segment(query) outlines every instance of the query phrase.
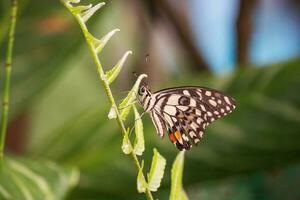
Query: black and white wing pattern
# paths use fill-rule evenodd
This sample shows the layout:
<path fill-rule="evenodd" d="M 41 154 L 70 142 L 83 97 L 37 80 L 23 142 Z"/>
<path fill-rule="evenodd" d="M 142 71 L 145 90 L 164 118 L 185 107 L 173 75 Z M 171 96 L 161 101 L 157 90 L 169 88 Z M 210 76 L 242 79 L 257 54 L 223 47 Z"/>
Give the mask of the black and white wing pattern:
<path fill-rule="evenodd" d="M 169 138 L 172 143 L 174 143 L 179 150 L 185 149 L 188 150 L 193 144 L 197 144 L 203 136 L 204 130 L 209 124 L 215 120 L 232 112 L 236 108 L 235 101 L 232 97 L 223 94 L 222 92 L 202 87 L 181 87 L 177 88 L 171 88 L 159 91 L 151 95 L 153 107 L 150 113 L 157 132 L 162 138 L 164 135 L 164 131 L 167 130 L 169 134 Z"/>

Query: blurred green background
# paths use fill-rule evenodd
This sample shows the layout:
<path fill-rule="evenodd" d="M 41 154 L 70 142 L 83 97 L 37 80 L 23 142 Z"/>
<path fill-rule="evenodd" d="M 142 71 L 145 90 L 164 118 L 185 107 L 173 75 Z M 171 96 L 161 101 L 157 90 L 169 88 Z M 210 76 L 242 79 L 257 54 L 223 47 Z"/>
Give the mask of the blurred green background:
<path fill-rule="evenodd" d="M 108 44 L 100 56 L 103 66 L 107 69 L 113 66 L 126 50 L 133 50 L 133 55 L 127 60 L 121 75 L 113 85 L 113 92 L 118 100 L 122 100 L 134 82 L 133 71 L 149 74 L 149 83 L 153 91 L 168 87 L 188 85 L 196 85 L 219 89 L 236 98 L 238 107 L 231 115 L 210 125 L 201 144 L 186 153 L 183 185 L 190 199 L 238 199 L 248 200 L 257 199 L 300 199 L 300 107 L 300 52 L 300 3 L 294 0 L 258 0 L 254 1 L 240 0 L 232 0 L 221 3 L 217 1 L 191 0 L 187 1 L 163 0 L 144 1 L 132 0 L 124 0 L 106 1 L 106 6 L 96 13 L 88 22 L 89 29 L 95 36 L 100 37 L 116 27 L 122 29 Z M 121 152 L 122 138 L 115 121 L 108 120 L 107 115 L 110 108 L 82 34 L 75 20 L 59 1 L 47 0 L 41 1 L 25 0 L 20 2 L 14 49 L 9 131 L 6 143 L 6 151 L 8 155 L 38 160 L 51 160 L 63 166 L 69 167 L 76 166 L 80 171 L 80 180 L 78 185 L 67 194 L 66 199 L 145 199 L 136 192 L 136 170 L 131 160 Z M 148 116 L 145 116 L 146 167 L 151 165 L 152 147 L 157 148 L 161 154 L 167 158 L 167 166 L 162 186 L 155 196 L 166 200 L 169 194 L 171 165 L 178 151 L 167 139 L 160 140 Z M 0 4 L 0 20 L 1 70 L 0 77 L 2 83 L 9 14 L 9 0 L 2 0 Z M 81 1 L 85 4 L 97 1 Z M 149 53 L 148 63 L 144 58 Z"/>

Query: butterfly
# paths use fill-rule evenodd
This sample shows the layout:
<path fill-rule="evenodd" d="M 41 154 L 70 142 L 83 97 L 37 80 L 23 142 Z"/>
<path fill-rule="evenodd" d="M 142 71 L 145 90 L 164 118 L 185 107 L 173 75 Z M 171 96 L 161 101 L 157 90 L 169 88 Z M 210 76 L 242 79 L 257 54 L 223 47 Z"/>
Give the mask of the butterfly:
<path fill-rule="evenodd" d="M 197 145 L 199 143 L 203 136 L 205 128 L 212 122 L 221 117 L 225 116 L 230 113 L 236 108 L 236 104 L 234 98 L 226 95 L 219 91 L 205 87 L 189 86 L 169 88 L 152 93 L 149 89 L 147 84 L 144 83 L 139 86 L 137 97 L 138 102 L 143 108 L 145 112 L 150 113 L 151 118 L 157 133 L 162 139 L 167 130 L 170 141 L 180 150 L 189 150 L 193 144 Z"/>

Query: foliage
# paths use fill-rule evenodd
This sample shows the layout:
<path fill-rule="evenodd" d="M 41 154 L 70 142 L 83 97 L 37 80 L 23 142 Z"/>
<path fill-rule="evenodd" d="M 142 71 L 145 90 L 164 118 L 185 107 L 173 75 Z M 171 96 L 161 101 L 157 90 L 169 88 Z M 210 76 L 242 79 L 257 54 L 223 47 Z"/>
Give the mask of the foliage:
<path fill-rule="evenodd" d="M 1 163 L 0 178 L 0 198 L 9 200 L 20 199 L 36 200 L 43 199 L 52 200 L 65 199 L 66 195 L 78 182 L 79 178 L 79 174 L 78 170 L 71 168 L 63 168 L 52 162 L 48 161 L 34 160 L 30 160 L 22 158 L 15 158 L 5 157 L 4 161 Z"/>
<path fill-rule="evenodd" d="M 208 86 L 219 89 L 235 97 L 238 104 L 237 110 L 229 116 L 217 121 L 208 128 L 201 144 L 186 153 L 185 176 L 185 187 L 189 193 L 188 187 L 208 180 L 226 177 L 243 173 L 247 173 L 263 169 L 283 166 L 287 163 L 299 161 L 298 152 L 299 143 L 297 139 L 299 127 L 295 111 L 299 106 L 300 99 L 295 92 L 300 85 L 298 77 L 299 73 L 299 60 L 292 61 L 263 68 L 256 68 L 240 70 L 231 76 L 220 78 L 221 77 L 197 76 L 185 76 L 167 85 L 183 85 L 190 84 Z M 125 161 L 116 149 L 120 144 L 116 128 L 112 128 L 114 124 L 106 122 L 105 118 L 98 117 L 105 115 L 105 107 L 96 106 L 96 101 L 90 110 L 71 117 L 63 127 L 58 126 L 56 131 L 52 132 L 54 143 L 40 147 L 36 146 L 32 149 L 31 154 L 36 154 L 42 149 L 48 149 L 44 155 L 50 158 L 61 160 L 67 163 L 80 166 L 85 177 L 91 182 L 87 185 L 80 184 L 73 197 L 83 195 L 87 195 L 86 190 L 92 196 L 98 194 L 114 194 L 115 198 L 120 198 L 119 193 L 126 191 L 131 195 L 135 195 L 129 183 L 135 183 L 134 169 L 128 167 L 129 163 Z M 167 161 L 171 161 L 177 150 L 166 139 L 160 142 L 151 123 L 148 119 L 144 124 L 145 140 L 149 146 L 157 146 L 162 154 L 166 156 Z M 47 95 L 47 100 L 38 105 L 40 112 L 35 114 L 37 118 L 47 120 L 48 116 L 42 108 L 48 106 L 50 101 L 55 101 L 57 94 L 63 92 L 62 88 L 57 92 Z M 74 148 L 66 148 L 65 142 L 68 138 L 77 136 L 80 142 L 72 141 L 67 145 Z M 109 174 L 115 174 L 113 183 L 106 183 Z M 150 160 L 152 155 L 146 151 L 144 161 Z M 167 179 L 161 184 L 164 190 L 169 183 Z M 277 102 L 278 106 L 269 107 L 268 103 Z M 293 105 L 294 109 L 280 110 L 282 106 L 287 108 Z M 107 185 L 107 187 L 96 188 L 92 185 Z M 258 101 L 257 96 L 264 96 L 263 100 Z M 256 126 L 248 126 L 250 120 Z M 105 152 L 105 154 L 99 156 L 99 152 Z M 75 127 L 83 127 L 84 131 L 79 129 Z M 81 70 L 78 77 L 84 74 Z M 100 111 L 95 111 L 95 106 Z M 170 169 L 167 165 L 166 172 Z M 61 137 L 63 129 L 64 137 Z M 273 158 L 276 153 L 276 159 Z M 47 140 L 46 136 L 43 140 Z"/>
<path fill-rule="evenodd" d="M 54 160 L 65 165 L 78 166 L 82 172 L 79 184 L 70 194 L 70 199 L 82 199 L 86 197 L 93 199 L 138 199 L 135 187 L 137 172 L 128 159 L 120 153 L 121 142 L 118 129 L 112 121 L 107 121 L 106 116 L 110 105 L 104 100 L 105 96 L 99 90 L 99 81 L 90 67 L 90 57 L 84 53 L 86 44 L 81 44 L 79 29 L 72 24 L 72 19 L 66 15 L 65 10 L 59 9 L 59 4 L 52 3 L 47 8 L 41 0 L 33 3 L 23 3 L 22 16 L 19 21 L 17 29 L 16 51 L 14 60 L 15 66 L 12 76 L 12 118 L 25 111 L 31 118 L 28 142 L 27 156 Z M 218 89 L 235 97 L 238 103 L 237 110 L 227 117 L 217 121 L 208 128 L 201 144 L 186 153 L 184 178 L 185 188 L 191 199 L 198 199 L 198 191 L 201 199 L 259 199 L 258 193 L 272 193 L 267 199 L 277 199 L 271 195 L 278 195 L 280 199 L 300 199 L 296 189 L 292 190 L 298 183 L 299 166 L 294 164 L 294 170 L 284 170 L 289 163 L 299 163 L 299 112 L 300 100 L 297 92 L 300 88 L 299 77 L 300 73 L 299 68 L 300 61 L 298 59 L 265 67 L 267 68 L 256 67 L 240 70 L 227 77 L 213 76 L 205 74 L 179 74 L 169 73 L 162 85 L 151 87 L 159 89 L 166 87 L 185 85 L 200 85 Z M 146 116 L 143 125 L 147 146 L 152 147 L 156 146 L 166 158 L 170 164 L 177 151 L 167 140 L 160 141 Z M 64 19 L 68 20 L 69 28 L 57 34 L 47 35 L 32 25 L 38 23 L 33 19 L 43 20 L 43 16 L 50 18 L 58 14 Z M 95 16 L 95 20 L 89 20 L 91 28 L 94 32 L 102 32 L 111 27 L 109 20 L 115 20 L 120 10 L 106 8 Z M 110 40 L 113 51 L 102 52 L 103 57 L 122 57 L 121 53 L 127 45 L 121 46 L 116 37 Z M 156 196 L 168 198 L 170 180 L 166 173 L 162 185 Z M 153 154 L 146 150 L 142 156 L 146 163 L 151 160 Z M 126 29 L 122 28 L 121 41 L 123 35 L 127 37 Z M 270 184 L 274 184 L 272 190 L 264 184 Z M 116 52 L 115 43 L 120 50 Z M 235 176 L 228 180 L 224 177 Z M 166 171 L 171 168 L 167 164 Z M 134 50 L 135 54 L 142 52 Z M 121 80 L 114 79 L 114 83 Z M 114 87 L 120 89 L 116 83 Z"/>
<path fill-rule="evenodd" d="M 80 0 L 62 0 L 62 2 L 65 6 L 72 14 L 76 19 L 82 30 L 96 66 L 100 79 L 110 103 L 112 107 L 108 115 L 110 119 L 116 118 L 120 129 L 123 134 L 123 140 L 122 149 L 125 154 L 130 154 L 138 170 L 138 179 L 137 186 L 139 192 L 144 192 L 149 200 L 153 199 L 151 191 L 157 191 L 164 172 L 165 160 L 155 149 L 150 172 L 148 179 L 149 179 L 147 184 L 142 172 L 143 164 L 141 165 L 137 157 L 137 155 L 141 156 L 144 150 L 144 146 L 143 125 L 138 112 L 134 106 L 135 122 L 135 127 L 136 137 L 134 146 L 133 148 L 129 138 L 129 129 L 126 130 L 124 122 L 125 121 L 136 98 L 137 91 L 141 81 L 146 75 L 143 74 L 139 76 L 133 88 L 122 102 L 118 108 L 116 104 L 111 90 L 110 85 L 116 78 L 120 72 L 123 65 L 130 51 L 127 52 L 120 61 L 116 64 L 114 68 L 105 73 L 98 56 L 108 41 L 117 29 L 112 31 L 99 40 L 90 33 L 87 28 L 85 22 L 99 9 L 106 3 L 99 3 L 94 6 L 90 5 L 84 6 L 77 6 L 76 4 L 80 2 Z"/>
<path fill-rule="evenodd" d="M 8 118 L 10 99 L 10 83 L 12 67 L 13 50 L 15 35 L 16 20 L 17 16 L 18 4 L 17 0 L 11 0 L 10 17 L 10 23 L 5 65 L 5 74 L 3 82 L 3 94 L 1 123 L 0 148 L 0 193 L 1 199 L 26 199 L 33 200 L 41 198 L 51 200 L 64 198 L 69 190 L 77 184 L 79 175 L 78 171 L 74 169 L 64 169 L 50 162 L 43 163 L 30 160 L 12 158 L 8 156 L 4 157 L 4 152 L 5 140 L 7 133 Z"/>
<path fill-rule="evenodd" d="M 182 182 L 184 163 L 184 150 L 177 155 L 177 156 L 173 164 L 171 172 L 171 185 L 170 200 L 188 200 L 187 196 L 184 190 L 183 189 Z"/>
<path fill-rule="evenodd" d="M 160 186 L 161 181 L 163 177 L 165 168 L 166 162 L 165 158 L 160 155 L 156 149 L 153 150 L 154 154 L 152 160 L 151 168 L 149 173 L 148 174 L 148 187 L 150 191 L 157 191 L 157 190 Z"/>

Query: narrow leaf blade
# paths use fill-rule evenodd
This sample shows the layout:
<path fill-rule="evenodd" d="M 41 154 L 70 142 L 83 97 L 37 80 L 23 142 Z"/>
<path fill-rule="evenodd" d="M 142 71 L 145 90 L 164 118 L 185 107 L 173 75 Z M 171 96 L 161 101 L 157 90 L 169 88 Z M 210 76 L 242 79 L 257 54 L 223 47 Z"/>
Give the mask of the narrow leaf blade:
<path fill-rule="evenodd" d="M 131 153 L 133 149 L 132 148 L 131 143 L 129 139 L 129 129 L 128 129 L 123 137 L 122 148 L 122 152 L 123 150 L 124 154 L 129 154 Z"/>
<path fill-rule="evenodd" d="M 98 40 L 97 44 L 94 45 L 94 47 L 97 53 L 100 53 L 106 44 L 110 39 L 116 32 L 120 31 L 120 29 L 115 29 L 111 31 L 104 36 L 99 40 Z"/>
<path fill-rule="evenodd" d="M 166 161 L 164 157 L 160 155 L 156 149 L 154 147 L 154 154 L 152 160 L 150 172 L 148 175 L 148 189 L 151 191 L 157 191 L 157 190 L 160 186 L 162 178 L 163 178 L 165 166 L 166 166 Z"/>
<path fill-rule="evenodd" d="M 0 199 L 30 199 L 34 200 L 43 199 L 47 200 L 56 199 L 62 199 L 66 196 L 67 192 L 77 184 L 79 179 L 79 173 L 77 169 L 71 168 L 64 168 L 52 162 L 48 161 L 37 161 L 26 159 L 20 158 L 16 158 L 6 157 L 2 162 L 1 160 L 0 177 Z"/>
<path fill-rule="evenodd" d="M 106 73 L 106 77 L 109 84 L 111 84 L 116 78 L 119 74 L 129 54 L 132 54 L 132 51 L 127 51 L 124 55 L 112 69 Z"/>
<path fill-rule="evenodd" d="M 143 174 L 144 161 L 143 159 L 141 167 L 138 172 L 137 181 L 137 189 L 139 193 L 144 193 L 146 192 L 147 184 L 147 183 Z"/>
<path fill-rule="evenodd" d="M 120 115 L 122 119 L 122 120 L 126 120 L 127 117 L 129 113 L 133 103 L 134 102 L 136 98 L 136 94 L 137 94 L 140 83 L 143 78 L 147 77 L 147 75 L 145 74 L 141 74 L 138 78 L 131 90 L 128 94 L 119 105 L 119 109 L 121 110 Z"/>
<path fill-rule="evenodd" d="M 85 22 L 88 21 L 89 18 L 98 10 L 103 6 L 105 5 L 105 2 L 102 2 L 95 5 L 95 6 L 90 8 L 83 12 L 81 16 L 83 21 Z"/>
<path fill-rule="evenodd" d="M 135 118 L 135 139 L 134 148 L 133 152 L 137 155 L 142 155 L 145 149 L 144 134 L 143 129 L 143 125 L 140 114 L 138 112 L 135 106 L 133 106 Z"/>
<path fill-rule="evenodd" d="M 187 196 L 184 191 L 182 187 L 182 179 L 184 164 L 184 151 L 181 151 L 177 156 L 172 166 L 171 175 L 171 187 L 170 200 L 178 200 L 187 199 Z"/>

